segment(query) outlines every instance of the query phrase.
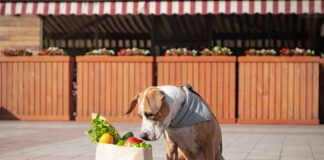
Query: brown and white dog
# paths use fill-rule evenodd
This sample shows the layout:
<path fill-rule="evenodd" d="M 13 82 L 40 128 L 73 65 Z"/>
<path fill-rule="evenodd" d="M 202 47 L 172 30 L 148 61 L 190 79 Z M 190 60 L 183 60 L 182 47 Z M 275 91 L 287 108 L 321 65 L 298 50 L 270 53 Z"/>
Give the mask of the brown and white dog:
<path fill-rule="evenodd" d="M 222 155 L 222 139 L 221 130 L 218 122 L 214 115 L 210 120 L 197 123 L 193 125 L 181 127 L 174 127 L 170 125 L 172 121 L 178 115 L 186 100 L 188 95 L 182 85 L 181 87 L 173 86 L 159 86 L 155 87 L 149 87 L 135 97 L 131 103 L 130 107 L 126 114 L 128 114 L 132 112 L 137 105 L 138 109 L 138 114 L 142 119 L 142 123 L 140 137 L 143 139 L 151 141 L 159 139 L 163 132 L 166 141 L 167 149 L 167 159 L 170 160 L 183 160 L 181 159 L 190 160 L 220 160 L 224 159 Z M 200 101 L 207 105 L 199 95 L 198 96 Z M 212 114 L 208 108 L 208 112 Z M 196 94 L 192 89 L 191 91 Z"/>

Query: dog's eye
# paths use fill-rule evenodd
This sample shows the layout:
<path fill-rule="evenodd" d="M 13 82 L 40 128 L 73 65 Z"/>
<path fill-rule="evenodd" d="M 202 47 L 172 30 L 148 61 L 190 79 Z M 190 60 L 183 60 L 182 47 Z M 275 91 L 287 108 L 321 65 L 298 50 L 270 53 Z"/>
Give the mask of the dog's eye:
<path fill-rule="evenodd" d="M 144 113 L 145 117 L 150 118 L 154 117 L 153 116 L 153 114 L 151 113 L 145 113 L 147 112 Z"/>

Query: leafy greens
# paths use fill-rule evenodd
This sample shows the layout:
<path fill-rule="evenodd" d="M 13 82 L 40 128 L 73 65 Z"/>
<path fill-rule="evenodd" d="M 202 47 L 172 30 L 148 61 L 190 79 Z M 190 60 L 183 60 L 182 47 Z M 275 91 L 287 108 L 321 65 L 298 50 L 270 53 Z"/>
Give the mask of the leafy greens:
<path fill-rule="evenodd" d="M 119 133 L 107 120 L 103 119 L 101 119 L 99 114 L 96 114 L 95 119 L 94 117 L 91 121 L 91 124 L 92 128 L 86 132 L 86 135 L 90 136 L 92 138 L 92 142 L 99 142 L 100 137 L 105 133 L 107 133 L 111 134 L 114 138 L 116 140 L 118 140 L 120 138 Z"/>

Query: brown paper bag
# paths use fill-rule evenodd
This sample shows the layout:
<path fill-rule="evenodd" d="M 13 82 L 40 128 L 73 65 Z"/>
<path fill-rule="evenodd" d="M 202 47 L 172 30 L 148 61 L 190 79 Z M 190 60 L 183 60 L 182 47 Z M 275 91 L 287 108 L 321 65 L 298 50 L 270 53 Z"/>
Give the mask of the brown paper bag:
<path fill-rule="evenodd" d="M 109 144 L 98 143 L 96 150 L 96 160 L 153 160 L 152 153 L 152 148 L 146 148 L 128 147 L 120 146 Z"/>

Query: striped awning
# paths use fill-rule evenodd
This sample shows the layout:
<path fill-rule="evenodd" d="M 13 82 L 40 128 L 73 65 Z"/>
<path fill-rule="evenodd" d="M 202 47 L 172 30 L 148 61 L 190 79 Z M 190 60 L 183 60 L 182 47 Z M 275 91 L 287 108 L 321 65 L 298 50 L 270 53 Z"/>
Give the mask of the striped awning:
<path fill-rule="evenodd" d="M 265 14 L 269 13 L 274 14 L 313 14 L 317 13 L 322 14 L 324 13 L 324 0 L 234 0 L 196 1 L 165 1 L 158 0 L 154 1 L 122 1 L 117 2 L 111 1 L 110 2 L 100 1 L 85 2 L 79 1 L 71 1 L 67 2 L 57 1 L 53 2 L 49 1 L 21 2 L 17 1 L 13 2 L 8 1 L 4 2 L 0 2 L 0 15 L 106 15 L 104 14 L 112 15 L 139 14 L 150 15 L 148 14 L 158 15 L 165 14 L 167 15 L 176 14 L 180 15 L 185 14 L 250 14 Z"/>

